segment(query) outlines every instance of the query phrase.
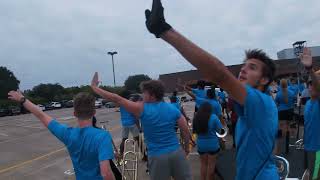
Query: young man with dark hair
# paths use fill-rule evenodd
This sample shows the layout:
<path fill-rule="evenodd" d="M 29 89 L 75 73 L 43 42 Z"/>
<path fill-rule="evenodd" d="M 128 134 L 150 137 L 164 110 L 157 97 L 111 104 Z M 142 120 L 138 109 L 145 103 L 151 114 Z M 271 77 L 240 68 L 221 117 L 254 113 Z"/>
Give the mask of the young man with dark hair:
<path fill-rule="evenodd" d="M 237 169 L 236 180 L 245 179 L 245 180 L 252 179 L 264 180 L 267 179 L 279 179 L 279 178 L 272 154 L 278 128 L 278 118 L 277 109 L 273 99 L 264 92 L 273 79 L 275 68 L 273 61 L 261 50 L 250 50 L 246 52 L 246 58 L 237 80 L 231 72 L 230 72 L 219 59 L 206 52 L 176 31 L 166 22 L 163 13 L 163 8 L 160 0 L 153 0 L 152 11 L 146 9 L 146 25 L 148 30 L 158 38 L 161 38 L 178 50 L 184 58 L 196 67 L 205 78 L 218 85 L 226 91 L 236 102 L 237 113 L 239 117 L 237 124 L 236 135 L 236 144 L 237 154 L 236 159 Z"/>
<path fill-rule="evenodd" d="M 74 114 L 77 119 L 80 128 L 73 128 L 62 125 L 53 118 L 46 114 L 30 101 L 25 98 L 20 91 L 11 91 L 8 93 L 9 99 L 19 102 L 29 111 L 37 117 L 51 132 L 54 135 L 62 142 L 66 145 L 71 158 L 76 176 L 77 180 L 85 180 L 89 179 L 94 180 L 114 180 L 115 178 L 111 170 L 109 161 L 113 159 L 114 157 L 110 134 L 103 130 L 92 127 L 92 118 L 95 114 L 95 98 L 91 95 L 87 93 L 80 93 L 74 97 Z"/>
<path fill-rule="evenodd" d="M 305 168 L 310 170 L 311 179 L 316 180 L 320 179 L 320 166 L 319 168 L 320 160 L 320 133 L 319 129 L 320 125 L 320 85 L 319 78 L 320 74 L 316 74 L 312 66 L 312 58 L 310 49 L 305 48 L 301 57 L 301 61 L 305 68 L 310 73 L 312 81 L 309 85 L 309 90 L 311 99 L 307 101 L 304 111 L 304 139 L 305 161 Z"/>
<path fill-rule="evenodd" d="M 148 162 L 150 174 L 152 180 L 165 180 L 171 177 L 177 180 L 187 180 L 191 179 L 191 172 L 186 156 L 189 152 L 189 141 L 190 137 L 187 123 L 183 115 L 181 115 L 180 111 L 172 105 L 163 101 L 164 91 L 164 85 L 159 81 L 153 80 L 144 82 L 141 84 L 141 88 L 143 95 L 143 102 L 133 102 L 97 87 L 99 82 L 97 73 L 94 74 L 91 85 L 93 91 L 104 98 L 114 102 L 125 108 L 129 112 L 133 114 L 138 119 L 140 119 L 144 133 L 145 141 L 148 151 Z M 185 143 L 184 146 L 185 154 L 181 148 L 174 128 L 177 122 Z"/>

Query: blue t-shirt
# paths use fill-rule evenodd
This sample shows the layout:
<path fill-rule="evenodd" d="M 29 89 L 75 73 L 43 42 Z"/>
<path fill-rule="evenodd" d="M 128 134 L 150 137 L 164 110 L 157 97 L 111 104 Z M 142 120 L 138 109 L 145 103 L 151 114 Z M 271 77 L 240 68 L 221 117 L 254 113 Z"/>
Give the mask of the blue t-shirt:
<path fill-rule="evenodd" d="M 126 127 L 135 125 L 136 119 L 133 114 L 129 113 L 125 108 L 121 107 L 120 108 L 121 120 L 123 128 L 124 127 Z"/>
<path fill-rule="evenodd" d="M 193 94 L 196 96 L 196 99 L 199 98 L 206 98 L 207 97 L 206 92 L 206 90 L 202 89 L 192 89 Z M 199 108 L 201 104 L 196 100 L 195 102 L 196 103 L 196 107 Z"/>
<path fill-rule="evenodd" d="M 173 105 L 165 102 L 157 102 L 155 103 L 144 103 L 143 111 L 140 117 L 142 126 L 144 128 L 144 132 L 145 142 L 147 146 L 148 150 L 148 156 L 157 156 L 169 153 L 178 150 L 180 146 L 178 140 L 175 130 L 175 126 L 178 120 L 181 116 L 181 112 Z"/>
<path fill-rule="evenodd" d="M 213 99 L 201 98 L 197 98 L 196 100 L 199 104 L 199 108 L 203 103 L 207 102 L 211 105 L 212 109 L 212 114 L 214 114 L 219 117 L 223 114 L 222 113 L 221 106 L 217 100 Z"/>
<path fill-rule="evenodd" d="M 218 92 L 218 96 L 219 96 L 220 103 L 225 103 L 226 101 L 226 97 L 225 92 L 220 92 L 222 91 Z"/>
<path fill-rule="evenodd" d="M 216 115 L 214 114 L 212 114 L 209 120 L 208 125 L 208 132 L 205 134 L 198 134 L 197 139 L 197 143 L 198 151 L 201 152 L 213 152 L 219 149 L 220 148 L 219 143 L 218 136 L 217 138 L 216 132 L 222 129 L 222 125 L 220 121 Z"/>
<path fill-rule="evenodd" d="M 72 161 L 77 180 L 85 180 L 89 179 L 96 180 L 102 180 L 103 178 L 100 171 L 100 161 L 111 160 L 115 157 L 114 156 L 111 137 L 109 133 L 103 130 L 92 127 L 93 126 L 82 128 L 76 128 L 68 127 L 59 123 L 55 120 L 53 120 L 49 123 L 48 128 L 52 134 L 56 136 L 60 141 L 64 143 L 67 148 Z"/>
<path fill-rule="evenodd" d="M 179 103 L 177 102 L 173 103 L 170 103 L 175 107 L 180 111 L 181 111 L 181 107 Z"/>
<path fill-rule="evenodd" d="M 275 99 L 276 103 L 278 106 L 278 111 L 282 111 L 292 109 L 294 108 L 295 95 L 294 92 L 288 89 L 287 88 L 288 94 L 288 103 L 285 103 L 283 95 L 283 93 L 282 89 L 280 89 L 277 94 Z"/>
<path fill-rule="evenodd" d="M 247 85 L 246 90 L 247 94 L 244 105 L 235 104 L 235 109 L 238 115 L 238 119 L 236 127 L 236 147 L 237 152 L 236 159 L 237 171 L 236 180 L 250 180 L 254 179 L 259 180 L 271 179 L 269 180 L 279 179 L 277 170 L 272 154 L 278 128 L 278 113 L 277 108 L 271 96 L 264 93 Z"/>
<path fill-rule="evenodd" d="M 296 97 L 299 91 L 299 87 L 298 84 L 293 84 L 289 85 L 288 89 L 294 92 L 294 94 Z"/>
<path fill-rule="evenodd" d="M 315 99 L 317 100 L 308 100 L 305 106 L 304 113 L 304 149 L 308 151 L 319 151 L 320 149 L 320 133 L 319 129 L 320 125 L 320 108 L 319 99 Z"/>

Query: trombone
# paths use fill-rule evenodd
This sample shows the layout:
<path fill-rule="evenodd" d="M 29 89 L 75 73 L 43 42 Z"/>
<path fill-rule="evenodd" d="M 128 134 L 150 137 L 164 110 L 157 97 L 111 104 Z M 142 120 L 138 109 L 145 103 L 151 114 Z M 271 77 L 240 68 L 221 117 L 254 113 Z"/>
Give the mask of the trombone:
<path fill-rule="evenodd" d="M 138 157 L 136 148 L 136 144 L 135 140 L 131 139 L 127 139 L 125 142 L 124 147 L 124 152 L 122 163 L 122 180 L 127 180 L 128 177 L 133 180 L 137 180 L 138 176 Z"/>

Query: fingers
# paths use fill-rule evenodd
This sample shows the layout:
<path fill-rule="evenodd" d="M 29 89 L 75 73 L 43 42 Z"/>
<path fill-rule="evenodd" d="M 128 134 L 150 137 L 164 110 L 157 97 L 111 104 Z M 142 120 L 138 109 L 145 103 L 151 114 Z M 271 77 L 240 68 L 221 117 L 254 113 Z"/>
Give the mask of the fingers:
<path fill-rule="evenodd" d="M 145 15 L 146 19 L 150 19 L 149 18 L 151 14 L 151 11 L 148 9 L 145 10 Z"/>
<path fill-rule="evenodd" d="M 92 80 L 91 85 L 93 86 L 97 86 L 99 82 L 98 79 L 98 74 L 96 71 L 95 73 Z"/>

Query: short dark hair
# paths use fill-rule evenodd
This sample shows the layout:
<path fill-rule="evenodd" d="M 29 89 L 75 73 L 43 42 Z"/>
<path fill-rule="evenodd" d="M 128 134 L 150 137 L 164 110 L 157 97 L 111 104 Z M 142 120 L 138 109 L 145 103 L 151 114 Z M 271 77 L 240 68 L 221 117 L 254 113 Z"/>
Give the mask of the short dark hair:
<path fill-rule="evenodd" d="M 208 123 L 212 113 L 212 109 L 211 105 L 207 102 L 206 102 L 202 104 L 195 115 L 193 121 L 193 128 L 196 134 L 206 134 L 208 131 Z"/>
<path fill-rule="evenodd" d="M 148 80 L 150 81 L 145 81 L 140 84 L 140 87 L 142 92 L 147 91 L 150 95 L 155 97 L 158 101 L 161 101 L 163 99 L 164 95 L 164 86 L 162 82 L 158 80 Z"/>
<path fill-rule="evenodd" d="M 216 95 L 215 90 L 211 89 L 208 89 L 207 92 L 207 97 L 210 99 L 215 99 L 216 97 Z"/>
<path fill-rule="evenodd" d="M 80 120 L 86 120 L 90 119 L 94 116 L 95 110 L 95 97 L 92 95 L 88 93 L 80 92 L 82 93 L 78 93 L 74 98 L 74 109 L 76 117 Z"/>
<path fill-rule="evenodd" d="M 263 72 L 263 77 L 267 77 L 269 80 L 266 86 L 268 86 L 273 80 L 275 75 L 276 67 L 275 63 L 273 61 L 263 50 L 259 49 L 250 49 L 245 51 L 246 56 L 246 60 L 245 61 L 249 59 L 255 59 L 259 60 L 264 63 Z"/>
<path fill-rule="evenodd" d="M 206 84 L 207 83 L 203 80 L 198 80 L 197 83 L 197 87 L 201 89 L 204 89 Z"/>

